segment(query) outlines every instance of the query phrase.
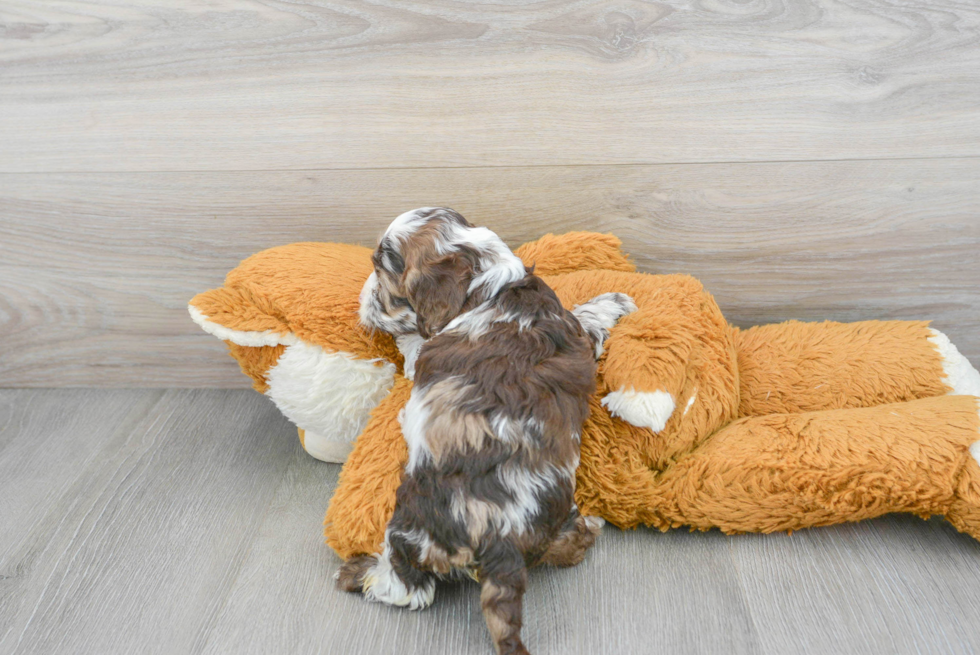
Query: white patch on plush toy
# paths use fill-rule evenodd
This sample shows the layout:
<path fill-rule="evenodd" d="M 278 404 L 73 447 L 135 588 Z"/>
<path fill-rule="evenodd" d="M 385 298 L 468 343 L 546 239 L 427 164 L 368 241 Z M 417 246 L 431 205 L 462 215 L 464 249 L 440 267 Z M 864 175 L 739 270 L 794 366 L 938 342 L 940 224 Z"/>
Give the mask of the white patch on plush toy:
<path fill-rule="evenodd" d="M 950 395 L 967 395 L 980 396 L 980 374 L 958 350 L 945 334 L 929 327 L 932 336 L 927 339 L 935 345 L 942 359 L 942 363 L 945 376 L 941 381 L 951 388 Z"/>
<path fill-rule="evenodd" d="M 697 389 L 695 388 L 691 396 L 687 402 L 684 410 L 682 416 L 686 416 L 689 411 L 693 405 L 696 399 L 697 395 Z"/>
<path fill-rule="evenodd" d="M 284 415 L 307 432 L 305 448 L 316 458 L 318 452 L 328 457 L 327 441 L 348 445 L 362 432 L 369 419 L 370 413 L 387 394 L 394 383 L 395 366 L 390 363 L 376 364 L 374 360 L 361 360 L 346 352 L 326 352 L 319 346 L 299 341 L 287 347 L 266 376 L 269 387 L 267 393 Z"/>
<path fill-rule="evenodd" d="M 309 455 L 321 461 L 332 463 L 344 463 L 353 449 L 353 443 L 346 441 L 338 441 L 308 430 L 304 430 L 303 447 Z"/>
<path fill-rule="evenodd" d="M 970 453 L 979 465 L 980 463 L 980 440 L 972 444 L 969 449 Z"/>
<path fill-rule="evenodd" d="M 191 319 L 206 332 L 224 341 L 230 341 L 238 345 L 248 347 L 256 347 L 286 345 L 292 345 L 298 343 L 299 339 L 292 333 L 281 334 L 272 330 L 260 331 L 244 331 L 228 328 L 212 321 L 196 307 L 189 304 L 188 309 Z"/>
<path fill-rule="evenodd" d="M 969 447 L 969 451 L 978 464 L 980 464 L 980 441 L 976 441 Z M 976 401 L 978 409 L 978 414 L 980 414 L 980 397 L 976 397 Z"/>
<path fill-rule="evenodd" d="M 655 432 L 662 431 L 673 412 L 676 406 L 674 398 L 666 391 L 643 392 L 635 391 L 632 387 L 628 388 L 622 387 L 618 391 L 607 394 L 601 402 L 612 414 L 635 426 L 648 428 Z"/>

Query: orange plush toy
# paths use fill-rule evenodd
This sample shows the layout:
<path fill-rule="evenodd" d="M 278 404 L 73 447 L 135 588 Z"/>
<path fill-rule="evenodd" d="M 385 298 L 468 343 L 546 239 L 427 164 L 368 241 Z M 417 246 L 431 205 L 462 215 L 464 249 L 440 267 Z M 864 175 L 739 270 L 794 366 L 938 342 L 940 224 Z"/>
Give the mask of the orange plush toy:
<path fill-rule="evenodd" d="M 614 236 L 581 232 L 540 238 L 515 250 L 570 308 L 604 292 L 625 292 L 639 307 L 614 327 L 599 363 L 598 390 L 582 435 L 576 499 L 583 514 L 600 516 L 618 526 L 718 528 L 730 532 L 790 530 L 868 518 L 891 512 L 944 515 L 960 530 L 980 540 L 980 375 L 944 336 L 923 322 L 783 323 L 742 330 L 728 325 L 710 294 L 691 276 L 637 274 Z M 224 287 L 201 294 L 190 301 L 190 314 L 203 329 L 226 341 L 244 371 L 300 429 L 300 440 L 312 456 L 329 461 L 347 460 L 325 521 L 327 541 L 343 557 L 379 551 L 408 452 L 397 420 L 412 388 L 396 343 L 389 335 L 368 333 L 357 323 L 358 294 L 371 269 L 370 249 L 342 244 L 300 243 L 256 253 L 228 275 Z"/>

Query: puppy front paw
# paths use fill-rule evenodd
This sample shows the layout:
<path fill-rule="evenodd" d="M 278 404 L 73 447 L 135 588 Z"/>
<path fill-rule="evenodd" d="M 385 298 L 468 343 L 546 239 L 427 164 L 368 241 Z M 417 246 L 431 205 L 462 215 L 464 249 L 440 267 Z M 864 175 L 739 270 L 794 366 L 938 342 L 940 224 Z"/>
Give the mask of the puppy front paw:
<path fill-rule="evenodd" d="M 609 332 L 623 316 L 636 311 L 637 306 L 631 297 L 622 293 L 612 292 L 599 295 L 584 303 L 575 307 L 572 312 L 594 344 L 597 359 L 602 355 L 605 341 L 609 336 Z"/>
<path fill-rule="evenodd" d="M 369 570 L 376 564 L 378 560 L 375 556 L 362 555 L 353 557 L 342 564 L 335 575 L 337 588 L 343 591 L 355 593 L 363 591 L 365 578 Z"/>
<path fill-rule="evenodd" d="M 617 292 L 611 292 L 596 296 L 579 307 L 588 307 L 593 310 L 606 329 L 611 329 L 620 318 L 637 310 L 637 306 L 631 297 L 626 294 Z"/>

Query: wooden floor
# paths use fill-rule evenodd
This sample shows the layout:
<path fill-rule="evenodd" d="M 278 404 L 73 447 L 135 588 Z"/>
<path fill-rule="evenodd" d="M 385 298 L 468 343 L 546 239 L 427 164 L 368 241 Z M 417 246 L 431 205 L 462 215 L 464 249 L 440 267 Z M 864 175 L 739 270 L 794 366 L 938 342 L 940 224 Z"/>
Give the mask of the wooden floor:
<path fill-rule="evenodd" d="M 0 390 L 0 653 L 173 653 L 490 654 L 492 650 L 480 612 L 476 584 L 440 587 L 434 607 L 422 612 L 389 609 L 334 590 L 332 576 L 340 561 L 321 540 L 320 522 L 340 468 L 311 459 L 300 448 L 292 428 L 269 401 L 248 390 Z M 620 531 L 608 526 L 584 564 L 569 570 L 537 569 L 531 575 L 525 615 L 525 636 L 532 653 L 692 653 L 966 653 L 980 650 L 980 545 L 939 519 L 894 516 L 863 523 L 786 534 L 725 536 L 719 533 Z"/>

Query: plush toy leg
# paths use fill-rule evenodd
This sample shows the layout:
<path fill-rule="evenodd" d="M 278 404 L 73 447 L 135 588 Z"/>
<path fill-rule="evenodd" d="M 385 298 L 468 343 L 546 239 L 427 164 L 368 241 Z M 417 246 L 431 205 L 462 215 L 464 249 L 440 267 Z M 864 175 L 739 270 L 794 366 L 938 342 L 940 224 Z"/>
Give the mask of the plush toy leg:
<path fill-rule="evenodd" d="M 394 511 L 396 495 L 409 456 L 397 416 L 409 399 L 412 383 L 399 375 L 390 392 L 373 411 L 365 429 L 358 439 L 341 473 L 337 489 L 327 511 L 324 524 L 327 543 L 344 559 L 361 554 L 380 553 L 386 527 Z"/>
<path fill-rule="evenodd" d="M 594 397 L 590 400 L 591 412 L 583 427 L 581 442 L 581 458 L 576 477 L 575 499 L 581 513 L 588 518 L 601 517 L 620 528 L 631 528 L 643 523 L 666 529 L 671 527 L 671 521 L 665 520 L 656 510 L 669 504 L 657 485 L 658 473 L 652 469 L 650 460 L 637 455 L 652 436 L 649 431 L 615 419 L 601 406 L 599 398 Z"/>
<path fill-rule="evenodd" d="M 771 532 L 860 520 L 894 512 L 947 515 L 957 528 L 980 539 L 980 472 L 974 455 L 980 447 L 980 417 L 977 398 L 966 396 L 943 396 L 876 407 L 742 418 L 709 438 L 695 452 L 683 457 L 657 480 L 661 496 L 670 500 L 661 511 L 665 522 L 675 527 L 686 524 L 703 529 L 718 527 L 727 532 Z"/>
<path fill-rule="evenodd" d="M 527 266 L 534 266 L 536 275 L 555 275 L 586 270 L 602 270 L 634 272 L 635 267 L 621 250 L 622 241 L 610 234 L 601 234 L 590 232 L 571 232 L 560 235 L 548 234 L 534 241 L 526 243 L 516 249 L 515 254 L 522 259 Z"/>
<path fill-rule="evenodd" d="M 650 443 L 639 448 L 660 465 L 695 447 L 699 439 L 737 417 L 738 377 L 732 331 L 715 303 L 696 279 L 685 276 L 642 276 L 603 271 L 585 274 L 573 273 L 556 282 L 555 290 L 566 306 L 582 304 L 598 292 L 619 292 L 633 299 L 638 309 L 620 319 L 604 344 L 605 352 L 599 361 L 599 376 L 605 387 L 598 390 L 603 408 L 632 426 L 646 429 Z"/>
<path fill-rule="evenodd" d="M 353 449 L 353 443 L 329 439 L 319 434 L 298 428 L 298 434 L 302 446 L 307 453 L 316 459 L 330 463 L 344 463 Z"/>
<path fill-rule="evenodd" d="M 738 359 L 740 394 L 739 416 L 751 416 L 873 406 L 947 394 L 980 395 L 980 375 L 942 333 L 929 328 L 926 322 L 902 321 L 872 321 L 853 323 L 806 323 L 791 321 L 736 331 L 735 340 Z"/>

